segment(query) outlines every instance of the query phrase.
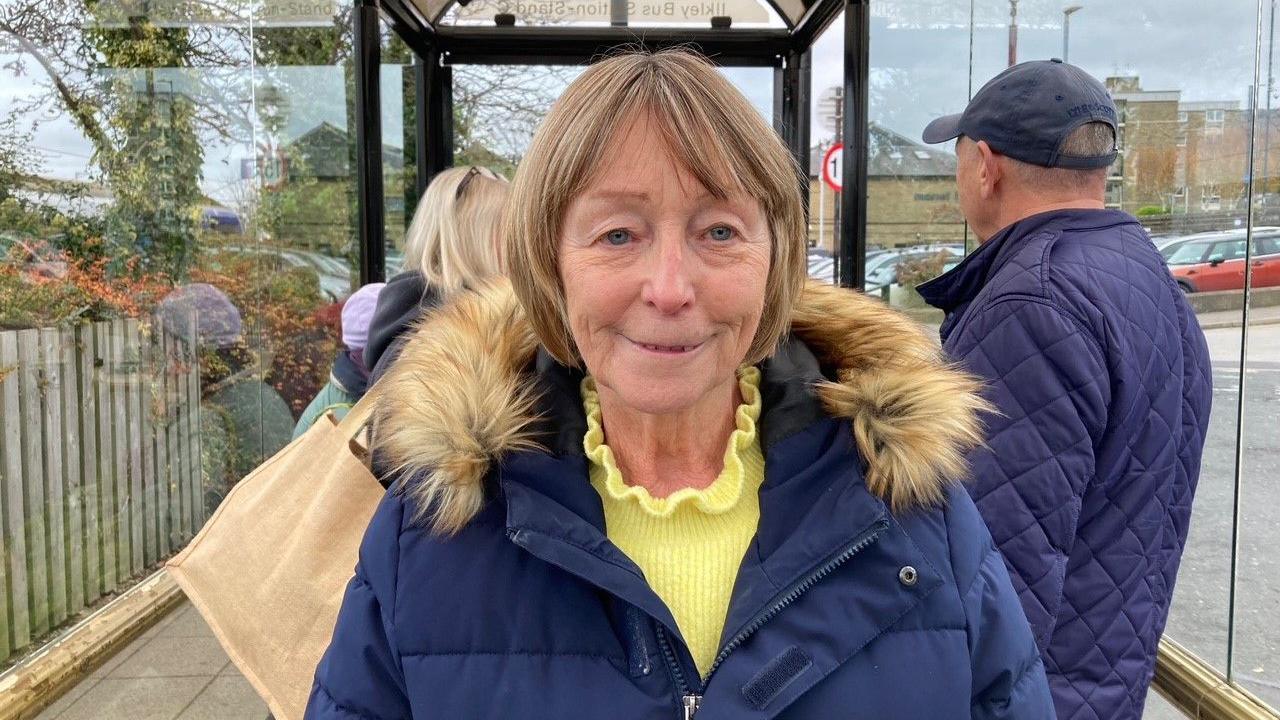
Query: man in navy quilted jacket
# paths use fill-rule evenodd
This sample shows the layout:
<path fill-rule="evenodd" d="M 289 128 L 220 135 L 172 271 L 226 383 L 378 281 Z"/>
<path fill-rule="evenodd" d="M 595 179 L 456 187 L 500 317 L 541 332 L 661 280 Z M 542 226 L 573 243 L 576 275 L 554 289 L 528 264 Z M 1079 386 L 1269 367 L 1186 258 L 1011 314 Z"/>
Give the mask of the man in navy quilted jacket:
<path fill-rule="evenodd" d="M 1005 558 L 1044 659 L 1060 720 L 1140 718 L 1186 537 L 1211 404 L 1211 368 L 1206 343 L 1195 316 L 1143 228 L 1128 214 L 1103 207 L 1107 168 L 1115 160 L 1116 112 L 1105 86 L 1076 67 L 1054 60 L 1016 64 L 982 87 L 962 113 L 937 119 L 924 130 L 925 142 L 956 140 L 958 196 L 964 214 L 982 245 L 952 271 L 919 288 L 927 301 L 947 312 L 940 332 L 947 352 L 986 379 L 1000 414 L 987 418 L 989 443 L 973 455 L 971 492 Z"/>

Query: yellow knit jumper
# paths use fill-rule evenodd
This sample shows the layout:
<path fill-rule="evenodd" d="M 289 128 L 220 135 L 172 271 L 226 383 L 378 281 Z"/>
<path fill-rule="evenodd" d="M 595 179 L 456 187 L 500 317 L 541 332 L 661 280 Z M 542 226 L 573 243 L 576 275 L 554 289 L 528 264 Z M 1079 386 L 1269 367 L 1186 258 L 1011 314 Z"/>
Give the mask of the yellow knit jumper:
<path fill-rule="evenodd" d="M 742 558 L 757 529 L 759 517 L 758 492 L 764 478 L 764 461 L 756 426 L 761 410 L 759 369 L 749 366 L 738 371 L 738 380 L 743 402 L 735 412 L 736 429 L 731 433 L 725 453 L 723 469 L 715 481 L 704 489 L 684 488 L 664 498 L 654 498 L 645 488 L 627 485 L 604 438 L 598 394 L 593 378 L 584 379 L 581 390 L 587 418 L 584 447 L 590 462 L 590 482 L 602 498 L 608 538 L 641 567 L 648 582 L 671 611 L 701 673 L 705 678 L 717 653 L 732 590 Z"/>

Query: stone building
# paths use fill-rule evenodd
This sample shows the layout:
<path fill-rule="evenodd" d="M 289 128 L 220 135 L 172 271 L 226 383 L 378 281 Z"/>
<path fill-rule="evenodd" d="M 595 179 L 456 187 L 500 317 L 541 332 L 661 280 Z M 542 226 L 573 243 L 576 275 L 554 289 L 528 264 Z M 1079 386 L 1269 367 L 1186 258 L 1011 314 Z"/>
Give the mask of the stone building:
<path fill-rule="evenodd" d="M 868 246 L 888 247 L 964 241 L 964 223 L 956 195 L 955 175 L 956 157 L 936 146 L 926 145 L 873 122 L 869 129 L 868 166 Z M 824 185 L 821 175 L 821 164 L 829 144 L 810 148 L 810 245 L 834 251 L 838 234 L 837 209 L 840 195 Z"/>

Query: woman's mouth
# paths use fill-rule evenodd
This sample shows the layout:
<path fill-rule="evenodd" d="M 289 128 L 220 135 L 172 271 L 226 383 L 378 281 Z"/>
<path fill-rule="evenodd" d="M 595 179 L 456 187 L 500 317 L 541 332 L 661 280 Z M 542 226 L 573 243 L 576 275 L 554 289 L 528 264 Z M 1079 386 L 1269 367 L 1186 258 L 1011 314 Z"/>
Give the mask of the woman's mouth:
<path fill-rule="evenodd" d="M 705 343 L 701 342 L 690 344 L 686 343 L 680 344 L 672 344 L 643 342 L 627 338 L 631 343 L 637 347 L 647 352 L 657 354 L 671 356 L 678 356 L 694 352 Z"/>

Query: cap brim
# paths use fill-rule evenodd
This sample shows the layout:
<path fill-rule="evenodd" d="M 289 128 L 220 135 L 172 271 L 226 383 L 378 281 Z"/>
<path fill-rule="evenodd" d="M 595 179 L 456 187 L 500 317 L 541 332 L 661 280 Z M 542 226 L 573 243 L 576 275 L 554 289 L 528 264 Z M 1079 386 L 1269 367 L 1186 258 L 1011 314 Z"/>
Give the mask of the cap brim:
<path fill-rule="evenodd" d="M 924 142 L 930 144 L 935 144 L 949 141 L 959 137 L 962 133 L 959 127 L 962 115 L 958 113 L 937 118 L 928 124 L 921 135 Z"/>

